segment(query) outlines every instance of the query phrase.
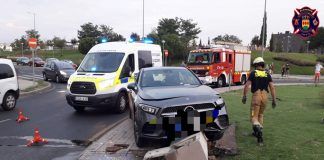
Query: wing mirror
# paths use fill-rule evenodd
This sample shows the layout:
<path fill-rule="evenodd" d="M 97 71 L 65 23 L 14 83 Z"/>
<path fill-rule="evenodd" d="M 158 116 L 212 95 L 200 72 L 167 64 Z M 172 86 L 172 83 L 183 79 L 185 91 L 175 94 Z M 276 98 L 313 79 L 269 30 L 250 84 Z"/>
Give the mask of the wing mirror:
<path fill-rule="evenodd" d="M 137 87 L 135 83 L 132 83 L 128 84 L 127 88 L 131 90 L 136 91 L 137 89 Z"/>

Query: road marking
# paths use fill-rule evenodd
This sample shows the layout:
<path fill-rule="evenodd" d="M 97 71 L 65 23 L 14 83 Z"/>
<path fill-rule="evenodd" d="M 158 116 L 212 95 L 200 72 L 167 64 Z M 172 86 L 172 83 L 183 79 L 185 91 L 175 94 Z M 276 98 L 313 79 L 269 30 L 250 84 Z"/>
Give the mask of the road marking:
<path fill-rule="evenodd" d="M 33 76 L 31 75 L 24 75 L 22 76 L 17 76 L 20 78 L 29 79 L 33 79 Z M 43 77 L 41 76 L 36 76 L 35 74 L 35 79 L 43 79 Z"/>
<path fill-rule="evenodd" d="M 0 123 L 6 122 L 12 120 L 10 119 L 4 119 L 6 120 L 1 120 Z"/>
<path fill-rule="evenodd" d="M 66 91 L 67 90 L 62 90 L 60 91 L 56 91 L 60 93 L 65 93 Z"/>

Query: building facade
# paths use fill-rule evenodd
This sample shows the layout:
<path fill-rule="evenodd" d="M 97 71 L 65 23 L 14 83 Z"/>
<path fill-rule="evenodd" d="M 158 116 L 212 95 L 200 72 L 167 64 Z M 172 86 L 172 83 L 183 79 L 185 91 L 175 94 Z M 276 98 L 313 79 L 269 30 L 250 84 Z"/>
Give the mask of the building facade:
<path fill-rule="evenodd" d="M 296 35 L 293 34 L 288 31 L 287 31 L 284 33 L 272 34 L 272 36 L 270 42 L 270 51 L 277 52 L 289 52 L 300 53 L 307 52 L 308 50 L 308 43 Z"/>

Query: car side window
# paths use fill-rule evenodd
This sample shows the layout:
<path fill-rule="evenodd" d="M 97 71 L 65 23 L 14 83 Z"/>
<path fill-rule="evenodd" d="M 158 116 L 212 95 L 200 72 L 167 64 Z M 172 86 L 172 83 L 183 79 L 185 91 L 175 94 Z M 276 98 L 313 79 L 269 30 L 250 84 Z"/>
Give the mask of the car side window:
<path fill-rule="evenodd" d="M 220 53 L 214 53 L 214 63 L 218 63 L 221 62 Z"/>
<path fill-rule="evenodd" d="M 14 77 L 14 73 L 11 67 L 7 64 L 0 64 L 0 79 L 5 79 Z"/>
<path fill-rule="evenodd" d="M 54 63 L 51 62 L 50 65 L 50 69 L 52 69 L 53 71 L 54 67 Z"/>

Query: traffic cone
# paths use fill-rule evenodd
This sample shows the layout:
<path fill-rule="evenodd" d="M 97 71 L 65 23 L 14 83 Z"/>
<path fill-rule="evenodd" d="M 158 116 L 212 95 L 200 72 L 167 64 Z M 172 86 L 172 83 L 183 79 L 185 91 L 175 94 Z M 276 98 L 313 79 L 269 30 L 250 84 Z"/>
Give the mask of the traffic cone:
<path fill-rule="evenodd" d="M 31 146 L 35 144 L 44 143 L 48 143 L 48 141 L 46 139 L 42 138 L 40 134 L 38 129 L 36 128 L 34 132 L 34 138 L 28 142 L 27 146 L 29 146 L 27 147 Z"/>
<path fill-rule="evenodd" d="M 18 123 L 29 120 L 29 118 L 25 116 L 24 116 L 22 111 L 19 111 L 18 116 L 17 120 L 16 118 L 17 123 Z"/>

